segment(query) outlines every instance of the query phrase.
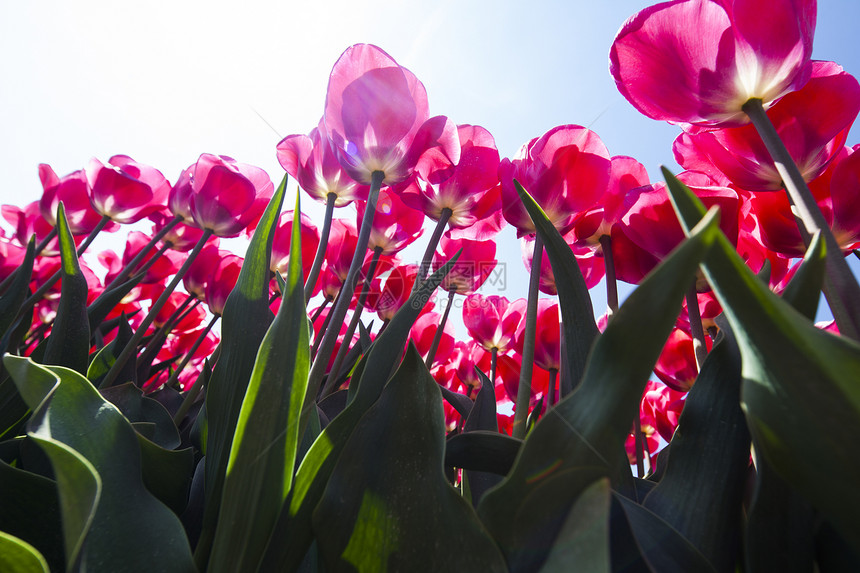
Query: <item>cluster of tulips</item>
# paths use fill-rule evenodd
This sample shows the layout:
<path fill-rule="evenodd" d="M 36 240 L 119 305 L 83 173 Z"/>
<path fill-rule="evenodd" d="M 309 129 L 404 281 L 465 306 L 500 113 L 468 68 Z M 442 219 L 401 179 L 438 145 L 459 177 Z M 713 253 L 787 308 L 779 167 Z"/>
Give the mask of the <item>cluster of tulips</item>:
<path fill-rule="evenodd" d="M 855 438 L 860 429 L 860 289 L 844 258 L 860 246 L 860 151 L 845 144 L 860 107 L 860 83 L 835 63 L 810 60 L 816 13 L 815 0 L 674 0 L 645 9 L 624 23 L 610 50 L 610 70 L 621 92 L 642 114 L 681 126 L 672 150 L 684 171 L 655 183 L 635 158 L 611 155 L 597 134 L 581 125 L 563 124 L 526 143 L 513 158 L 501 158 L 489 130 L 430 114 L 425 86 L 376 45 L 354 44 L 333 66 L 321 122 L 306 135 L 290 135 L 277 144 L 277 156 L 286 173 L 277 189 L 263 169 L 205 153 L 171 184 L 160 171 L 121 154 L 61 177 L 41 164 L 42 198 L 23 208 L 4 204 L 2 214 L 13 230 L 0 238 L 0 491 L 0 569 L 15 571 L 320 571 L 736 571 L 838 570 L 860 564 Z M 514 226 L 530 278 L 527 298 L 513 300 L 478 292 L 497 272 L 495 236 Z M 127 232 L 124 252 L 98 252 L 104 280 L 85 263 L 96 235 L 148 220 L 153 230 Z M 282 212 L 288 176 L 327 210 L 319 227 L 296 206 Z M 413 265 L 400 254 L 421 237 L 427 217 L 434 223 L 422 259 Z M 588 289 L 606 284 L 607 312 L 596 320 Z M 457 340 L 447 317 L 459 305 L 469 339 Z M 248 237 L 245 257 L 221 248 L 221 238 Z M 835 320 L 813 324 L 822 291 Z M 639 285 L 620 306 L 617 280 Z M 336 209 L 354 203 L 359 219 L 333 217 Z"/>

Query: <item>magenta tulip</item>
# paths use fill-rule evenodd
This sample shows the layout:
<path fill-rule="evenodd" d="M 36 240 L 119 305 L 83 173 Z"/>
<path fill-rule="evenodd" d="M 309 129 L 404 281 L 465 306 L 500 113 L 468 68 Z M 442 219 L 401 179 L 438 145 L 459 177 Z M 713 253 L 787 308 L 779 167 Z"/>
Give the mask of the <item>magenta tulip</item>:
<path fill-rule="evenodd" d="M 812 77 L 802 88 L 783 97 L 768 110 L 767 114 L 806 181 L 810 181 L 819 175 L 842 148 L 860 108 L 860 85 L 854 77 L 844 72 L 841 67 L 832 62 L 813 62 Z M 736 186 L 749 191 L 770 191 L 783 189 L 783 182 L 760 136 L 751 124 L 739 127 L 679 135 L 673 146 L 676 160 L 687 169 L 702 171 L 716 178 L 724 176 Z"/>
<path fill-rule="evenodd" d="M 279 272 L 282 276 L 286 277 L 289 261 L 291 237 L 295 214 L 295 211 L 283 211 L 279 217 L 278 222 L 275 228 L 270 261 L 270 269 L 274 272 Z M 302 213 L 300 218 L 301 252 L 303 276 L 307 276 L 320 240 L 319 231 L 310 218 Z"/>
<path fill-rule="evenodd" d="M 382 254 L 389 255 L 397 253 L 417 240 L 423 232 L 424 214 L 406 205 L 390 187 L 384 187 L 380 191 L 369 239 L 368 249 L 373 250 L 380 249 Z M 363 201 L 357 201 L 357 221 L 360 229 L 361 222 L 364 217 L 366 205 Z"/>
<path fill-rule="evenodd" d="M 325 126 L 321 120 L 319 127 L 313 129 L 309 135 L 289 135 L 277 144 L 277 157 L 284 170 L 297 181 L 300 187 L 316 200 L 325 203 L 329 194 L 335 195 L 335 207 L 345 206 L 355 199 L 367 200 L 369 187 L 358 183 L 347 174 L 341 166 L 334 150 L 325 134 Z"/>
<path fill-rule="evenodd" d="M 535 232 L 533 223 L 522 205 L 513 181 L 518 181 L 543 209 L 552 223 L 564 234 L 570 230 L 578 215 L 595 206 L 607 188 L 610 169 L 610 156 L 605 146 L 595 133 L 583 127 L 574 125 L 563 125 L 554 128 L 523 146 L 512 160 L 502 159 L 499 169 L 504 218 L 517 229 L 518 236 Z"/>
<path fill-rule="evenodd" d="M 741 106 L 752 99 L 760 99 L 766 108 L 779 98 L 803 86 L 810 76 L 810 61 L 816 18 L 817 0 L 675 0 L 648 7 L 627 20 L 618 33 L 610 50 L 610 70 L 622 95 L 643 114 L 654 119 L 706 127 L 731 127 L 745 124 L 749 121 Z"/>
<path fill-rule="evenodd" d="M 164 208 L 170 189 L 170 184 L 161 172 L 154 168 L 137 162 L 125 155 L 117 155 L 110 158 L 107 165 L 94 158 L 89 163 L 86 170 L 91 202 L 96 211 L 118 223 L 125 224 L 137 222 L 147 216 Z"/>
<path fill-rule="evenodd" d="M 469 334 L 475 342 L 488 351 L 494 348 L 502 355 L 513 347 L 514 334 L 520 323 L 524 321 L 526 302 L 524 298 L 511 302 L 506 297 L 494 295 L 486 296 L 479 294 L 471 294 L 466 297 L 463 306 L 463 321 Z"/>
<path fill-rule="evenodd" d="M 190 213 L 195 224 L 221 237 L 235 237 L 250 225 L 258 221 L 274 191 L 274 187 L 268 175 L 260 168 L 237 162 L 231 158 L 203 153 L 195 164 L 191 180 L 192 193 L 190 203 Z"/>
<path fill-rule="evenodd" d="M 447 233 L 442 236 L 433 258 L 432 267 L 434 271 L 447 262 L 462 248 L 462 253 L 448 274 L 444 277 L 440 286 L 449 292 L 454 291 L 461 294 L 468 294 L 477 290 L 488 278 L 497 264 L 495 256 L 497 246 L 491 241 L 474 241 L 467 239 L 452 239 Z"/>
<path fill-rule="evenodd" d="M 371 44 L 356 44 L 347 49 L 334 65 L 330 77 L 326 99 L 324 119 L 326 134 L 335 149 L 342 167 L 357 182 L 370 185 L 372 172 L 379 171 L 384 173 L 383 183 L 390 185 L 405 180 L 416 167 L 421 172 L 427 172 L 445 165 L 455 165 L 459 159 L 459 147 L 455 125 L 443 116 L 430 118 L 426 91 L 423 85 L 410 71 L 397 64 L 386 52 Z"/>
<path fill-rule="evenodd" d="M 56 226 L 56 218 L 58 203 L 63 202 L 65 215 L 72 235 L 86 235 L 93 231 L 102 219 L 101 215 L 95 211 L 89 198 L 87 178 L 84 170 L 78 170 L 60 178 L 48 164 L 39 164 L 39 175 L 43 189 L 43 193 L 39 203 L 41 214 L 50 225 Z M 118 230 L 119 226 L 113 223 L 103 229 L 110 232 Z"/>

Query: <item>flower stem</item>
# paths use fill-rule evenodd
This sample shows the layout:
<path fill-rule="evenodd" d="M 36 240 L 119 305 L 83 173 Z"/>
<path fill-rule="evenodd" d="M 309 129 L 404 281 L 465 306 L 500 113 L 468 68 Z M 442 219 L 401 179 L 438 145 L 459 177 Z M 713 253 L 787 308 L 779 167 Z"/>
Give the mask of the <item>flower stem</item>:
<path fill-rule="evenodd" d="M 697 368 L 697 371 L 701 371 L 704 362 L 708 354 L 703 326 L 698 301 L 695 281 L 688 290 L 686 294 L 686 301 L 691 333 Z"/>
<path fill-rule="evenodd" d="M 512 436 L 521 439 L 525 437 L 529 403 L 531 392 L 533 365 L 534 358 L 540 272 L 543 247 L 540 237 L 536 234 L 535 239 L 529 286 L 522 358 L 522 362 L 515 408 Z"/>
<path fill-rule="evenodd" d="M 172 229 L 183 219 L 178 216 L 176 216 L 157 232 L 150 240 L 137 254 L 116 276 L 103 290 L 110 291 L 118 284 L 128 279 L 141 262 L 156 244 Z M 165 244 L 158 254 L 150 258 L 145 267 L 149 268 L 159 256 L 165 252 L 169 247 Z"/>
<path fill-rule="evenodd" d="M 841 333 L 855 340 L 860 340 L 860 288 L 843 255 L 842 251 L 799 170 L 769 119 L 760 99 L 750 99 L 743 107 L 743 111 L 747 114 L 757 130 L 773 160 L 776 168 L 782 178 L 785 189 L 801 220 L 809 237 L 820 230 L 826 246 L 826 270 L 823 291 Z"/>
<path fill-rule="evenodd" d="M 171 387 L 177 383 L 179 376 L 183 370 L 191 360 L 198 349 L 208 334 L 214 326 L 218 319 L 220 319 L 220 315 L 214 315 L 207 325 L 200 334 L 192 346 L 186 354 L 183 360 L 165 384 L 166 387 Z"/>
<path fill-rule="evenodd" d="M 412 292 L 415 292 L 425 280 L 429 270 L 433 254 L 436 249 L 447 224 L 453 212 L 450 208 L 446 207 L 442 209 L 438 221 L 424 253 L 418 273 L 414 282 Z"/>
<path fill-rule="evenodd" d="M 604 259 L 606 288 L 607 296 L 607 304 L 610 316 L 617 311 L 619 306 L 617 282 L 613 258 L 611 238 L 609 235 L 602 235 L 599 240 Z"/>
<path fill-rule="evenodd" d="M 138 345 L 145 335 L 146 331 L 166 303 L 170 295 L 184 276 L 213 233 L 207 228 L 184 263 L 152 307 L 120 354 L 102 382 L 99 388 L 107 388 L 113 384 L 125 364 L 136 351 Z"/>
<path fill-rule="evenodd" d="M 334 390 L 334 386 L 339 376 L 342 365 L 349 350 L 349 344 L 357 328 L 364 305 L 373 280 L 378 262 L 382 252 L 382 247 L 376 247 L 373 253 L 357 304 L 333 364 L 329 371 L 328 377 L 322 391 L 322 397 L 326 396 Z"/>
<path fill-rule="evenodd" d="M 322 341 L 315 357 L 309 374 L 308 387 L 302 412 L 299 429 L 299 435 L 303 435 L 309 416 L 311 403 L 317 396 L 339 333 L 339 326 L 343 321 L 353 295 L 357 277 L 363 262 L 370 235 L 380 190 L 385 174 L 381 171 L 374 171 L 371 176 L 371 183 L 367 203 L 361 225 L 354 255 L 346 277 L 330 314 L 330 328 L 326 329 L 322 337 Z"/>
<path fill-rule="evenodd" d="M 447 303 L 440 322 L 435 334 L 426 358 L 425 363 L 428 369 L 431 369 L 435 359 L 435 355 L 438 349 L 450 311 L 456 290 L 452 289 L 448 294 Z"/>
<path fill-rule="evenodd" d="M 326 250 L 329 239 L 331 228 L 335 203 L 337 196 L 333 193 L 328 193 L 326 201 L 326 208 L 320 240 L 315 256 L 304 287 L 304 295 L 306 304 L 310 299 L 319 276 L 322 264 L 325 257 Z"/>

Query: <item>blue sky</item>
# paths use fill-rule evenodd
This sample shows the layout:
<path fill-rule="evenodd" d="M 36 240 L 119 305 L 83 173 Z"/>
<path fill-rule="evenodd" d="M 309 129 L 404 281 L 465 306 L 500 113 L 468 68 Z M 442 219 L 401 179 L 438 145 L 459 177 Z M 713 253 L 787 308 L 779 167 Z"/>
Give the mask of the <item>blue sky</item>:
<path fill-rule="evenodd" d="M 503 156 L 513 155 L 521 144 L 557 125 L 571 123 L 588 126 L 599 134 L 613 155 L 631 155 L 641 161 L 655 179 L 662 163 L 676 168 L 670 148 L 678 129 L 640 116 L 618 93 L 608 72 L 608 54 L 612 39 L 625 19 L 652 2 L 627 0 L 611 2 L 411 1 L 361 2 L 183 2 L 4 2 L 0 8 L 0 165 L 4 178 L 0 191 L 0 203 L 24 204 L 41 196 L 36 165 L 49 162 L 60 175 L 83 167 L 92 156 L 105 160 L 119 152 L 160 169 L 171 181 L 203 152 L 223 154 L 264 168 L 277 184 L 283 173 L 274 155 L 280 137 L 313 129 L 322 114 L 329 70 L 344 48 L 356 42 L 376 43 L 416 74 L 427 88 L 432 113 L 450 116 L 455 122 L 483 125 L 492 133 Z M 860 1 L 829 0 L 820 3 L 814 57 L 838 61 L 850 73 L 860 74 L 856 24 L 860 19 Z M 507 267 L 506 297 L 525 297 L 526 275 L 512 229 L 504 230 L 499 247 Z M 303 196 L 305 210 L 319 221 L 322 209 Z M 354 216 L 353 210 L 336 212 L 336 216 Z M 860 143 L 856 129 L 848 143 Z"/>

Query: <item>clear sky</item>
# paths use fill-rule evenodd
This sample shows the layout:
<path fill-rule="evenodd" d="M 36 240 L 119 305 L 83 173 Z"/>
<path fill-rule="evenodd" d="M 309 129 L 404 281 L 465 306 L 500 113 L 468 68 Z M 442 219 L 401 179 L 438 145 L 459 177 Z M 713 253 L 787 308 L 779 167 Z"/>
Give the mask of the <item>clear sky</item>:
<path fill-rule="evenodd" d="M 275 145 L 284 135 L 309 132 L 322 116 L 328 73 L 345 47 L 361 41 L 377 44 L 417 75 L 427 88 L 432 115 L 447 115 L 456 122 L 483 125 L 494 135 L 502 156 L 511 156 L 525 142 L 556 125 L 572 123 L 588 126 L 599 134 L 613 155 L 631 155 L 641 161 L 655 179 L 662 163 L 676 168 L 670 146 L 679 129 L 642 117 L 618 93 L 608 72 L 608 54 L 614 35 L 627 17 L 652 3 L 644 0 L 520 2 L 463 0 L 362 2 L 190 1 L 107 2 L 95 1 L 1 2 L 0 7 L 0 153 L 0 202 L 22 205 L 41 196 L 36 165 L 47 162 L 61 175 L 83 167 L 92 156 L 106 159 L 121 153 L 160 169 L 171 181 L 203 152 L 222 154 L 265 168 L 276 184 L 284 174 L 275 157 Z M 814 58 L 835 60 L 854 75 L 860 74 L 857 25 L 860 20 L 860 0 L 820 1 Z M 507 298 L 525 297 L 527 276 L 513 230 L 507 227 L 500 239 L 500 256 L 507 264 Z M 323 210 L 304 196 L 304 208 L 319 222 Z M 856 128 L 848 144 L 860 142 Z M 351 210 L 336 212 L 336 216 L 355 216 Z"/>

